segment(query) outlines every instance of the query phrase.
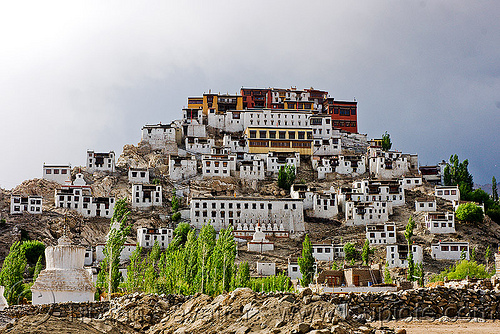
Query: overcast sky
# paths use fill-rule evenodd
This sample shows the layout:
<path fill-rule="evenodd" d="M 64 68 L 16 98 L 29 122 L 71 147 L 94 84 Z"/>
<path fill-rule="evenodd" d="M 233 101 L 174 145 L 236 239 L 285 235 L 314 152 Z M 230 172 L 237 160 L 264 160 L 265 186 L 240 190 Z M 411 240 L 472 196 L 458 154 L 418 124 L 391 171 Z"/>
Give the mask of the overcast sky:
<path fill-rule="evenodd" d="M 281 87 L 314 88 L 328 91 L 337 100 L 358 100 L 358 129 L 370 138 L 379 137 L 385 130 L 391 134 L 393 148 L 408 153 L 418 153 L 421 165 L 435 164 L 455 153 L 462 159 L 468 158 L 475 183 L 490 183 L 493 175 L 500 179 L 500 3 L 496 1 L 400 1 L 307 1 L 231 1 L 4 1 L 0 7 L 0 187 L 10 189 L 26 179 L 42 178 L 42 163 L 84 165 L 87 149 L 103 152 L 113 150 L 120 155 L 124 144 L 138 144 L 142 125 L 179 119 L 189 96 L 197 96 L 206 92 L 237 93 L 241 87 Z"/>

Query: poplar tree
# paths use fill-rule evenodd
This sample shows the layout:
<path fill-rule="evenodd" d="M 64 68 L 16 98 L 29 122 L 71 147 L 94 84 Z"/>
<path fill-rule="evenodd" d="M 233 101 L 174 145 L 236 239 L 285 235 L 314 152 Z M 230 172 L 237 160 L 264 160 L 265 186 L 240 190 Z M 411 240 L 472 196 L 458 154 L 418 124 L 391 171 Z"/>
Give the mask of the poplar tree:
<path fill-rule="evenodd" d="M 411 238 L 413 237 L 414 229 L 416 224 L 412 217 L 410 216 L 408 223 L 405 228 L 404 236 L 407 241 L 408 249 L 408 255 L 407 259 L 408 263 L 408 280 L 412 281 L 416 279 L 414 277 L 415 271 L 415 267 L 413 257 Z"/>
<path fill-rule="evenodd" d="M 308 235 L 306 233 L 305 239 L 302 244 L 303 248 L 302 249 L 302 257 L 298 257 L 298 263 L 300 271 L 302 275 L 302 280 L 301 278 L 300 283 L 303 287 L 307 287 L 313 280 L 314 274 L 314 265 L 315 261 L 312 252 L 312 246 Z"/>
<path fill-rule="evenodd" d="M 492 193 L 491 197 L 493 201 L 498 202 L 499 198 L 498 196 L 497 183 L 496 179 L 493 175 L 492 180 Z"/>
<path fill-rule="evenodd" d="M 8 304 L 16 304 L 20 295 L 21 295 L 24 289 L 23 278 L 23 274 L 26 268 L 27 262 L 22 246 L 21 242 L 17 241 L 11 245 L 9 253 L 5 259 L 0 272 L 0 285 L 5 287 L 4 295 L 7 300 Z"/>
<path fill-rule="evenodd" d="M 127 272 L 126 287 L 128 292 L 142 291 L 144 287 L 144 273 L 146 264 L 146 260 L 143 260 L 141 256 L 142 252 L 142 248 L 138 246 L 132 253 L 130 257 L 130 263 L 127 268 Z"/>
<path fill-rule="evenodd" d="M 235 285 L 237 288 L 242 287 L 248 287 L 250 283 L 250 279 L 249 266 L 248 262 L 244 261 L 246 262 L 241 262 L 238 268 L 237 274 L 236 277 L 236 281 Z"/>
<path fill-rule="evenodd" d="M 198 270 L 197 279 L 199 290 L 200 292 L 205 293 L 207 292 L 207 283 L 209 282 L 210 270 L 211 255 L 215 246 L 216 234 L 215 230 L 211 224 L 206 224 L 201 228 L 198 238 Z"/>

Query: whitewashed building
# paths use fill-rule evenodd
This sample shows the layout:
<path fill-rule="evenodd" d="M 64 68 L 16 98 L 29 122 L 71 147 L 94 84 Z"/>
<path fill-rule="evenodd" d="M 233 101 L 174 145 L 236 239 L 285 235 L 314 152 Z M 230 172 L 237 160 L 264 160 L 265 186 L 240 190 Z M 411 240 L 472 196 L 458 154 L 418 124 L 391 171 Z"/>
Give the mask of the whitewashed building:
<path fill-rule="evenodd" d="M 328 139 L 332 137 L 333 131 L 331 115 L 327 114 L 315 114 L 309 117 L 309 123 L 313 131 L 313 138 Z M 340 142 L 338 142 L 338 143 L 340 147 Z"/>
<path fill-rule="evenodd" d="M 341 139 L 340 137 L 321 138 L 313 138 L 313 156 L 329 156 L 340 155 L 342 151 Z"/>
<path fill-rule="evenodd" d="M 469 242 L 439 242 L 431 245 L 431 258 L 438 260 L 460 260 L 463 252 L 466 260 L 470 260 L 469 251 Z"/>
<path fill-rule="evenodd" d="M 332 192 L 324 192 L 320 193 L 314 193 L 312 202 L 313 204 L 312 210 L 307 213 L 310 217 L 330 219 L 334 218 L 338 213 L 338 203 L 336 194 Z"/>
<path fill-rule="evenodd" d="M 87 160 L 86 167 L 88 172 L 102 171 L 113 172 L 115 171 L 115 154 L 113 150 L 108 153 L 97 153 L 91 150 L 87 150 Z"/>
<path fill-rule="evenodd" d="M 458 186 L 436 186 L 435 189 L 435 196 L 438 197 L 442 198 L 451 202 L 460 200 L 460 192 Z"/>
<path fill-rule="evenodd" d="M 95 287 L 92 283 L 90 274 L 84 269 L 85 251 L 85 247 L 72 244 L 72 241 L 65 235 L 58 239 L 58 246 L 50 246 L 45 249 L 46 269 L 42 270 L 34 283 L 31 287 L 32 295 L 32 305 L 72 302 L 88 302 L 94 300 Z"/>
<path fill-rule="evenodd" d="M 316 191 L 316 188 L 303 184 L 294 184 L 291 186 L 290 193 L 290 197 L 294 199 L 302 199 L 303 201 L 303 206 L 304 210 L 308 210 L 313 208 L 313 201 L 314 195 Z"/>
<path fill-rule="evenodd" d="M 330 242 L 326 242 L 324 243 L 314 243 L 310 246 L 312 246 L 312 254 L 316 261 L 332 261 L 335 259 L 334 250 L 334 245 Z"/>
<path fill-rule="evenodd" d="M 136 250 L 137 246 L 136 244 L 126 243 L 125 243 L 122 251 L 119 258 L 120 262 L 127 261 L 129 260 L 132 253 Z M 106 245 L 101 243 L 102 244 L 97 244 L 95 248 L 96 250 L 96 262 L 99 263 L 103 261 L 105 257 L 104 253 L 104 249 Z"/>
<path fill-rule="evenodd" d="M 257 274 L 260 276 L 272 276 L 276 275 L 276 263 L 272 262 L 257 262 L 256 264 Z"/>
<path fill-rule="evenodd" d="M 266 171 L 276 174 L 279 172 L 280 168 L 286 165 L 294 165 L 296 174 L 300 164 L 300 156 L 299 152 L 290 153 L 282 152 L 274 152 L 272 151 L 268 153 L 266 161 Z"/>
<path fill-rule="evenodd" d="M 326 178 L 328 174 L 334 173 L 345 175 L 360 175 L 366 172 L 366 157 L 361 155 L 349 155 L 327 156 L 318 156 L 314 155 L 312 158 L 312 163 L 313 169 L 318 172 L 318 179 L 322 179 Z"/>
<path fill-rule="evenodd" d="M 10 214 L 20 214 L 24 212 L 32 214 L 42 214 L 42 196 L 28 196 L 24 197 L 20 195 L 11 195 L 10 206 Z"/>
<path fill-rule="evenodd" d="M 43 179 L 56 182 L 62 185 L 66 184 L 71 181 L 71 165 L 46 165 L 44 162 L 43 169 Z"/>
<path fill-rule="evenodd" d="M 394 244 L 392 245 L 386 245 L 386 262 L 389 268 L 408 268 L 408 244 Z M 423 261 L 423 248 L 419 245 L 414 244 L 410 246 L 412 247 L 413 260 L 415 264 L 421 264 Z"/>
<path fill-rule="evenodd" d="M 416 200 L 415 203 L 415 211 L 418 212 L 432 212 L 436 211 L 437 207 L 436 201 L 434 200 Z"/>
<path fill-rule="evenodd" d="M 405 195 L 404 190 L 399 180 L 380 180 L 364 179 L 366 180 L 356 181 L 353 184 L 353 193 L 364 194 L 369 196 L 367 197 L 373 201 L 391 201 L 393 206 L 398 206 L 405 205 Z"/>
<path fill-rule="evenodd" d="M 402 154 L 401 152 L 391 151 L 382 151 L 381 148 L 375 147 L 369 147 L 369 172 L 372 177 L 383 179 L 389 179 L 398 178 L 413 171 L 417 172 L 418 162 L 418 155 Z"/>
<path fill-rule="evenodd" d="M 172 228 L 154 228 L 139 227 L 137 230 L 137 243 L 139 247 L 146 248 L 152 248 L 155 242 L 158 242 L 159 246 L 163 249 L 167 248 L 172 241 L 174 237 Z"/>
<path fill-rule="evenodd" d="M 141 208 L 162 207 L 162 185 L 146 184 L 132 184 L 132 208 Z"/>
<path fill-rule="evenodd" d="M 229 226 L 237 226 L 237 224 L 255 224 L 259 223 L 263 226 L 269 224 L 283 225 L 285 231 L 292 233 L 301 232 L 305 231 L 303 212 L 303 201 L 299 199 L 282 198 L 284 199 L 272 198 L 246 197 L 242 198 L 228 197 L 192 197 L 190 204 L 190 211 L 191 223 L 198 229 L 209 222 L 213 225 L 216 231 Z"/>
<path fill-rule="evenodd" d="M 290 259 L 289 257 L 288 261 L 287 272 L 291 280 L 295 280 L 302 279 L 302 273 L 300 272 L 300 268 L 299 266 L 296 258 L 294 259 Z"/>
<path fill-rule="evenodd" d="M 167 148 L 168 144 L 176 143 L 180 143 L 182 137 L 182 133 L 180 128 L 174 126 L 174 124 L 162 124 L 161 123 L 154 125 L 147 125 L 143 126 L 141 136 L 141 141 L 148 142 L 153 150 L 161 150 Z"/>
<path fill-rule="evenodd" d="M 431 233 L 441 234 L 446 233 L 456 233 L 455 226 L 454 212 L 427 212 L 425 216 L 425 225 L 427 229 Z"/>
<path fill-rule="evenodd" d="M 208 154 L 211 152 L 211 148 L 215 145 L 215 139 L 211 138 L 186 137 L 185 142 L 185 147 L 187 152 L 191 154 Z"/>
<path fill-rule="evenodd" d="M 182 157 L 175 155 L 169 155 L 169 176 L 171 180 L 176 181 L 182 180 L 193 177 L 197 175 L 197 161 L 195 156 Z"/>
<path fill-rule="evenodd" d="M 366 239 L 370 241 L 368 243 L 376 245 L 383 244 L 396 244 L 397 240 L 396 229 L 396 223 L 386 223 L 384 224 L 368 224 L 366 227 Z"/>
<path fill-rule="evenodd" d="M 403 189 L 408 190 L 410 190 L 422 185 L 422 177 L 420 176 L 403 176 L 402 181 L 402 185 Z"/>
<path fill-rule="evenodd" d="M 255 156 L 255 159 L 247 161 L 241 161 L 239 169 L 239 178 L 246 180 L 265 180 L 265 169 L 264 160 L 260 159 Z"/>
<path fill-rule="evenodd" d="M 246 139 L 240 136 L 236 136 L 228 134 L 225 134 L 223 138 L 223 146 L 229 150 L 229 152 L 234 153 L 248 153 L 249 149 Z"/>
<path fill-rule="evenodd" d="M 55 207 L 69 209 L 73 210 L 85 217 L 101 217 L 110 218 L 112 217 L 115 204 L 115 197 L 93 197 L 92 195 L 90 186 L 65 185 L 60 188 L 55 190 Z"/>
<path fill-rule="evenodd" d="M 384 223 L 388 221 L 388 212 L 386 202 L 360 202 L 346 201 L 345 206 L 345 213 L 346 225 L 351 226 L 360 225 L 364 225 L 378 223 Z"/>
<path fill-rule="evenodd" d="M 146 168 L 134 168 L 130 167 L 129 169 L 128 176 L 128 181 L 133 184 L 136 183 L 144 183 L 148 184 L 150 180 L 150 174 L 148 169 Z"/>
<path fill-rule="evenodd" d="M 225 152 L 218 152 L 212 147 L 212 154 L 207 154 L 202 156 L 202 173 L 203 177 L 212 177 L 216 176 L 221 177 L 228 177 L 232 176 L 232 172 L 236 171 L 236 154 L 228 154 Z"/>

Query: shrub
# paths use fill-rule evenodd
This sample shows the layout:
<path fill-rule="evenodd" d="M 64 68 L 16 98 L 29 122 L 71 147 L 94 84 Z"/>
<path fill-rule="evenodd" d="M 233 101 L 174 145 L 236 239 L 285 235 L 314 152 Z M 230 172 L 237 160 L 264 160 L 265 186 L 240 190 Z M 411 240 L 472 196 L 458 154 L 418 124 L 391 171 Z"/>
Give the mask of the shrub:
<path fill-rule="evenodd" d="M 484 214 L 482 208 L 481 208 L 474 203 L 470 202 L 468 203 L 462 204 L 457 208 L 456 213 L 456 218 L 462 221 L 465 221 L 471 223 L 477 223 L 482 222 L 484 218 Z"/>

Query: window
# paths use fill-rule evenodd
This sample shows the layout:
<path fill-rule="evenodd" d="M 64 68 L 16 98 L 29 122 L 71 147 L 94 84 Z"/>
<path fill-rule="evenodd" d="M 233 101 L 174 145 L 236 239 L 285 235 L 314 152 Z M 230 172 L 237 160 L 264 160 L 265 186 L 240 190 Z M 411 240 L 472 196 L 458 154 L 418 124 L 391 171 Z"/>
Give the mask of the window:
<path fill-rule="evenodd" d="M 323 249 L 321 248 L 317 248 L 317 253 L 323 253 Z"/>
<path fill-rule="evenodd" d="M 267 131 L 263 130 L 259 131 L 259 138 L 264 139 L 268 138 L 267 137 Z"/>
<path fill-rule="evenodd" d="M 250 130 L 250 138 L 256 138 L 256 135 L 257 131 L 255 130 Z"/>
<path fill-rule="evenodd" d="M 59 170 L 58 169 L 54 169 L 54 174 L 59 174 Z"/>
<path fill-rule="evenodd" d="M 274 139 L 276 138 L 276 131 L 269 131 L 269 138 Z"/>
<path fill-rule="evenodd" d="M 286 132 L 284 131 L 279 131 L 279 139 L 285 139 L 286 137 Z"/>
<path fill-rule="evenodd" d="M 458 246 L 451 246 L 451 251 L 458 251 Z"/>
<path fill-rule="evenodd" d="M 329 248 L 325 248 L 325 253 L 330 253 L 331 251 L 331 249 Z"/>
<path fill-rule="evenodd" d="M 46 169 L 46 174 L 51 174 L 52 173 L 51 169 Z"/>
<path fill-rule="evenodd" d="M 67 174 L 67 170 L 66 169 L 62 169 L 61 172 L 61 174 Z"/>
<path fill-rule="evenodd" d="M 297 267 L 292 267 L 292 271 L 295 272 L 297 272 L 298 267 L 297 269 Z"/>
<path fill-rule="evenodd" d="M 303 131 L 299 131 L 298 134 L 298 139 L 305 139 L 305 132 Z"/>
<path fill-rule="evenodd" d="M 295 132 L 293 131 L 288 131 L 289 140 L 290 139 L 295 139 Z"/>

